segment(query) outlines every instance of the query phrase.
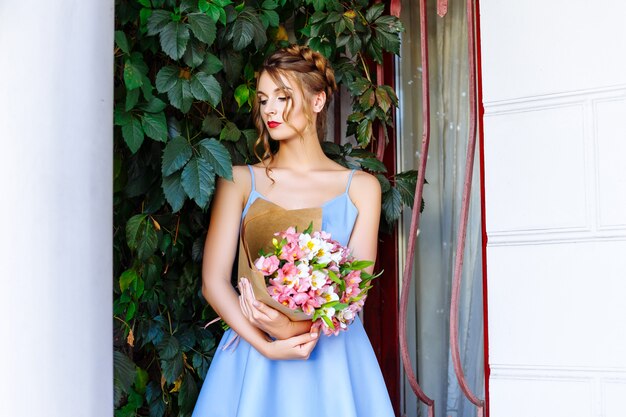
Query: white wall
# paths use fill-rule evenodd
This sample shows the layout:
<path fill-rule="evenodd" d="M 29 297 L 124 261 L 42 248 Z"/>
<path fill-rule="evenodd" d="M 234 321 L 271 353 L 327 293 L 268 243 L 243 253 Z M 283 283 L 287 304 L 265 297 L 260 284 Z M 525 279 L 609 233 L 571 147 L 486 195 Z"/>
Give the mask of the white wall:
<path fill-rule="evenodd" d="M 0 327 L 2 334 L 0 345 L 0 416 L 27 417 L 112 416 L 112 236 L 112 138 L 113 0 L 82 1 L 58 0 L 50 2 L 1 1 L 0 50 L 2 54 L 0 73 L 0 214 L 2 236 L 0 240 Z"/>
<path fill-rule="evenodd" d="M 626 55 L 620 46 L 626 38 L 623 17 L 626 13 L 626 3 L 616 0 L 591 1 L 575 0 L 481 1 L 481 22 L 485 142 L 487 254 L 491 417 L 613 417 L 624 416 L 623 401 L 626 396 L 626 313 L 623 300 L 626 293 L 626 123 Z"/>

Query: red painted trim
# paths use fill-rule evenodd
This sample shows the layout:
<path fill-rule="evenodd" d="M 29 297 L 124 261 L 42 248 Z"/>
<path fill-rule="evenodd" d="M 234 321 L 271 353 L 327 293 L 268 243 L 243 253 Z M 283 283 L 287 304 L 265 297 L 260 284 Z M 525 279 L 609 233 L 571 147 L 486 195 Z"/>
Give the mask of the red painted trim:
<path fill-rule="evenodd" d="M 476 0 L 476 6 L 475 22 L 476 28 L 476 62 L 477 70 L 476 74 L 477 82 L 477 100 L 479 104 L 478 130 L 480 171 L 481 218 L 482 240 L 482 257 L 483 301 L 483 322 L 484 342 L 485 412 L 485 417 L 489 417 L 490 411 L 489 381 L 490 377 L 489 348 L 488 325 L 488 292 L 487 269 L 487 249 L 488 237 L 486 229 L 485 178 L 484 139 L 484 125 L 483 127 L 484 113 L 482 83 L 482 64 L 480 18 L 480 0 Z"/>

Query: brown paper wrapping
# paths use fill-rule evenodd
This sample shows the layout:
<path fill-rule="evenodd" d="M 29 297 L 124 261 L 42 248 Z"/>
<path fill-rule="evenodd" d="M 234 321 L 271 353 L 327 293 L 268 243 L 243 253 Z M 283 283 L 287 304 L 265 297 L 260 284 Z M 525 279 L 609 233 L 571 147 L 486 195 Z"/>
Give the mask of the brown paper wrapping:
<path fill-rule="evenodd" d="M 308 320 L 312 317 L 302 312 L 296 312 L 276 301 L 269 295 L 263 274 L 254 267 L 253 261 L 259 257 L 259 249 L 270 249 L 274 233 L 286 230 L 289 227 L 296 227 L 299 232 L 305 230 L 313 221 L 313 230 L 321 230 L 322 214 L 322 208 L 313 208 L 293 210 L 286 210 L 264 199 L 258 198 L 253 202 L 242 222 L 239 244 L 238 277 L 246 277 L 250 282 L 256 298 L 260 301 L 288 316 L 293 321 Z"/>

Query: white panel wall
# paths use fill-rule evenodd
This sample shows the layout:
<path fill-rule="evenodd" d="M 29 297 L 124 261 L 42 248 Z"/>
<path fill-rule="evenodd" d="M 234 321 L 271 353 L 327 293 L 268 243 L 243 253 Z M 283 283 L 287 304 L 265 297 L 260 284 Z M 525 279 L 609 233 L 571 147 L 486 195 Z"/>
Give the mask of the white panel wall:
<path fill-rule="evenodd" d="M 0 417 L 108 417 L 113 415 L 112 314 L 112 136 L 113 80 L 113 0 L 28 2 L 0 0 L 0 50 L 3 56 L 0 72 L 0 210 L 2 237 L 0 241 Z"/>
<path fill-rule="evenodd" d="M 486 201 L 488 300 L 489 315 L 490 409 L 492 417 L 623 417 L 626 392 L 626 182 L 626 55 L 613 46 L 626 37 L 626 26 L 622 25 L 626 4 L 617 0 L 590 1 L 530 0 L 524 2 L 481 0 L 481 9 Z"/>

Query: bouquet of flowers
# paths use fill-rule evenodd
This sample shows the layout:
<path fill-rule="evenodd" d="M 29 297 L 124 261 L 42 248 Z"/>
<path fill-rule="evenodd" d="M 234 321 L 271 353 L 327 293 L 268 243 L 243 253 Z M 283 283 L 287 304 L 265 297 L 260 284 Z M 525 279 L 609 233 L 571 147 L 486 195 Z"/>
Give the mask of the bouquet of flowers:
<path fill-rule="evenodd" d="M 364 269 L 374 264 L 372 261 L 356 260 L 350 255 L 350 250 L 331 238 L 330 234 L 323 231 L 312 232 L 313 223 L 300 234 L 294 227 L 275 233 L 272 242 L 272 248 L 268 251 L 260 250 L 258 258 L 253 262 L 255 267 L 265 278 L 265 283 L 271 298 L 294 312 L 302 312 L 313 321 L 313 326 L 327 335 L 336 335 L 350 324 L 363 306 L 367 295 L 367 291 L 371 288 L 370 281 L 377 276 L 365 272 Z"/>

